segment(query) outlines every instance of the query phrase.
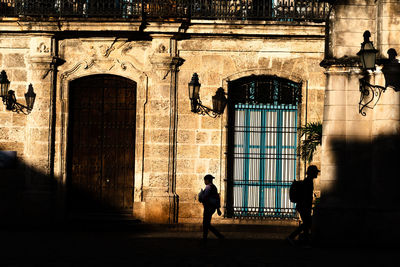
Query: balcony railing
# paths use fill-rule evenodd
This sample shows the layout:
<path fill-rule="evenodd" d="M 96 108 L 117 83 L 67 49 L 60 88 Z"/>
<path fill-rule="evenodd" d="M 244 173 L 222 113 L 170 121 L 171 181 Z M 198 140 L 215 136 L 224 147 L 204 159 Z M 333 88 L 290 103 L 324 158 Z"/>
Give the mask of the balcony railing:
<path fill-rule="evenodd" d="M 329 11 L 330 5 L 323 0 L 0 0 L 0 17 L 18 17 L 27 19 L 36 17 L 45 18 L 102 18 L 125 19 L 183 19 L 187 18 L 196 19 L 241 20 L 270 20 L 293 21 L 303 20 L 320 21 L 326 19 Z"/>

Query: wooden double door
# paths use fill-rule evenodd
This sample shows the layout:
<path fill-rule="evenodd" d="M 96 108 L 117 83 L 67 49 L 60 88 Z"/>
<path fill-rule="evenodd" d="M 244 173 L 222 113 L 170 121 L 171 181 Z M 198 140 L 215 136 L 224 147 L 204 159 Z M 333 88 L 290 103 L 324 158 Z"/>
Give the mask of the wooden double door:
<path fill-rule="evenodd" d="M 68 195 L 70 208 L 74 211 L 108 211 L 132 211 L 134 187 L 135 143 L 136 115 L 136 83 L 128 79 L 112 75 L 93 75 L 73 80 L 70 85 L 68 156 Z"/>

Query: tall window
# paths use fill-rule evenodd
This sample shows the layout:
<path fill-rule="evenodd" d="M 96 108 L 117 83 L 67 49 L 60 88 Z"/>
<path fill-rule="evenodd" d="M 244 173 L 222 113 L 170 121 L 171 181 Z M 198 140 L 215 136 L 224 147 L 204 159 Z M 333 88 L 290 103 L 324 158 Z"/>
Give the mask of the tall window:
<path fill-rule="evenodd" d="M 234 217 L 292 217 L 295 213 L 293 204 L 290 202 L 288 192 L 291 182 L 296 178 L 298 104 L 301 99 L 301 84 L 285 79 L 274 76 L 264 76 L 252 76 L 239 79 L 229 84 L 229 130 L 228 153 L 229 157 L 228 178 L 228 214 Z"/>

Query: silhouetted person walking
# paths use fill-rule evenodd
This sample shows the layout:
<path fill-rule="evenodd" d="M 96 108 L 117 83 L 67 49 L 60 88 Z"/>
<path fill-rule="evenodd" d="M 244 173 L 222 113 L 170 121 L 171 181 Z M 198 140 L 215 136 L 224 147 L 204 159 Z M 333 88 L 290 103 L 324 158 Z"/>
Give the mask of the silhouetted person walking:
<path fill-rule="evenodd" d="M 217 215 L 221 216 L 220 203 L 220 198 L 216 186 L 212 182 L 215 177 L 209 174 L 204 177 L 204 182 L 206 186 L 205 189 L 200 191 L 199 196 L 199 200 L 203 205 L 204 209 L 203 216 L 203 241 L 205 242 L 207 241 L 208 231 L 209 230 L 215 234 L 218 238 L 222 239 L 225 237 L 221 233 L 214 228 L 211 224 L 212 215 L 214 214 L 217 209 Z"/>
<path fill-rule="evenodd" d="M 318 174 L 321 171 L 314 165 L 310 165 L 307 170 L 306 177 L 302 183 L 301 191 L 299 193 L 299 201 L 297 202 L 296 209 L 299 212 L 302 222 L 296 230 L 292 233 L 291 233 L 287 239 L 291 244 L 295 244 L 294 240 L 298 235 L 302 242 L 308 243 L 311 241 L 310 234 L 312 223 L 312 210 L 313 192 L 314 188 L 313 184 L 313 180 L 317 178 Z"/>

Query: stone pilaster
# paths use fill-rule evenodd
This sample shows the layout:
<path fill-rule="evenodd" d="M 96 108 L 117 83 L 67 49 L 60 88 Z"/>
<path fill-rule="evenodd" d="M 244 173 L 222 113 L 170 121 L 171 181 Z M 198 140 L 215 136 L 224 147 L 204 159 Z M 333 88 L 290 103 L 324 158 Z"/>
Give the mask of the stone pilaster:
<path fill-rule="evenodd" d="M 51 36 L 42 36 L 38 37 L 32 36 L 30 40 L 30 52 L 28 58 L 28 80 L 32 85 L 36 94 L 36 100 L 32 112 L 27 117 L 26 129 L 28 133 L 26 144 L 26 162 L 28 166 L 26 188 L 23 198 L 23 213 L 25 218 L 32 221 L 32 223 L 41 223 L 45 221 L 49 224 L 52 220 L 55 207 L 55 182 L 49 173 L 50 167 L 49 157 L 50 139 L 50 95 L 51 84 L 50 65 L 52 61 L 51 48 Z"/>
<path fill-rule="evenodd" d="M 392 217 L 399 218 L 395 189 L 398 185 L 396 166 L 397 151 L 400 146 L 399 134 L 400 124 L 400 96 L 396 92 L 389 88 L 379 96 L 379 90 L 371 91 L 362 104 L 370 103 L 363 110 L 365 114 L 359 113 L 360 89 L 360 71 L 358 67 L 333 65 L 328 67 L 326 73 L 328 81 L 326 91 L 325 106 L 323 126 L 323 138 L 321 184 L 321 202 L 316 207 L 314 219 L 314 232 L 316 240 L 323 242 L 344 242 L 348 243 L 371 242 L 387 240 L 395 227 L 388 218 Z M 383 75 L 378 72 L 368 74 L 372 85 L 384 85 Z"/>
<path fill-rule="evenodd" d="M 359 88 L 360 69 L 353 62 L 348 61 L 347 66 L 333 65 L 327 67 L 327 84 L 324 108 L 323 133 L 320 183 L 321 187 L 321 201 L 316 207 L 314 215 L 314 226 L 313 233 L 319 242 L 331 242 L 340 241 L 344 239 L 348 242 L 355 242 L 363 237 L 364 231 L 362 225 L 366 215 L 366 210 L 369 197 L 369 188 L 371 177 L 372 165 L 371 134 L 373 111 L 366 107 L 366 116 L 360 115 L 359 110 L 360 93 Z"/>
<path fill-rule="evenodd" d="M 169 223 L 173 222 L 177 219 L 178 201 L 178 197 L 175 192 L 175 187 L 176 173 L 175 166 L 176 162 L 175 158 L 176 152 L 176 85 L 177 74 L 181 59 L 175 56 L 173 52 L 174 48 L 169 45 L 173 42 L 168 36 L 156 36 L 153 43 L 154 49 L 154 53 L 148 57 L 152 67 L 150 78 L 154 86 L 149 89 L 149 103 L 145 111 L 148 123 L 145 130 L 147 138 L 146 137 L 144 156 L 144 172 L 145 178 L 143 181 L 141 201 L 134 201 L 134 215 L 138 218 L 148 222 L 165 223 Z"/>
<path fill-rule="evenodd" d="M 36 134 L 30 135 L 28 140 L 27 159 L 28 163 L 32 165 L 37 171 L 45 175 L 48 175 L 49 169 L 48 155 L 49 143 L 49 134 L 50 90 L 51 84 L 50 65 L 52 61 L 52 57 L 50 52 L 51 40 L 50 36 L 47 38 L 41 37 L 31 38 L 31 49 L 28 61 L 29 82 L 31 83 L 36 93 L 36 100 L 32 111 L 29 115 L 26 127 L 31 132 L 39 132 L 43 134 Z"/>

